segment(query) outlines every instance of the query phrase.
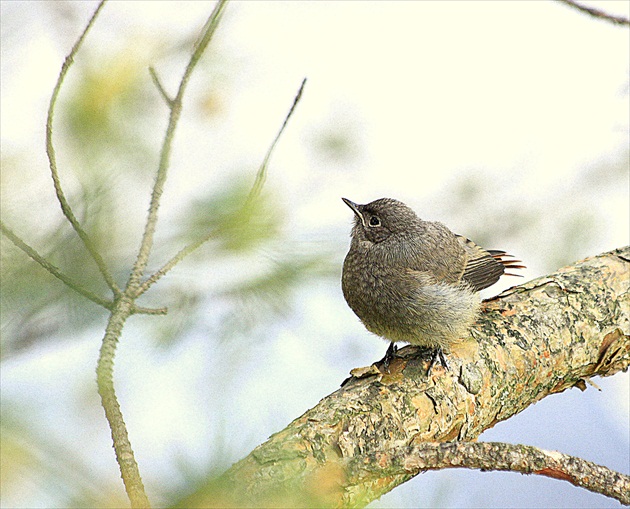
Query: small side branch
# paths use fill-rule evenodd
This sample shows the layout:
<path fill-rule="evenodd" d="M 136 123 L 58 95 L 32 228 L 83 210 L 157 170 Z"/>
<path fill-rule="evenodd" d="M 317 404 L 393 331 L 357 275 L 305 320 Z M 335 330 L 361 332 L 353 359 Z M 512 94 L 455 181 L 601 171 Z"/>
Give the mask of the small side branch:
<path fill-rule="evenodd" d="M 186 246 L 182 249 L 172 258 L 157 271 L 141 284 L 137 290 L 137 294 L 140 295 L 147 291 L 150 287 L 173 268 L 178 263 L 210 239 L 213 234 L 211 233 Z"/>
<path fill-rule="evenodd" d="M 61 186 L 54 147 L 52 139 L 53 131 L 53 120 L 56 102 L 63 82 L 71 65 L 87 34 L 94 23 L 99 13 L 105 4 L 106 0 L 102 0 L 97 7 L 81 35 L 64 61 L 50 100 L 46 124 L 46 150 L 55 191 L 63 213 L 79 236 L 98 267 L 105 281 L 115 295 L 120 294 L 120 290 L 103 259 L 85 230 L 80 225 L 69 204 Z"/>
<path fill-rule="evenodd" d="M 168 308 L 164 307 L 160 308 L 149 308 L 138 306 L 133 305 L 130 312 L 133 314 L 160 315 L 161 316 L 168 314 Z"/>
<path fill-rule="evenodd" d="M 613 15 L 596 8 L 583 5 L 573 0 L 557 0 L 557 1 L 589 15 L 593 17 L 613 23 L 613 24 L 630 26 L 630 20 L 622 16 Z"/>
<path fill-rule="evenodd" d="M 151 76 L 153 82 L 164 100 L 169 108 L 173 107 L 174 100 L 169 96 L 161 83 L 156 71 L 153 67 L 149 67 L 149 72 Z"/>
<path fill-rule="evenodd" d="M 15 245 L 41 266 L 64 283 L 73 290 L 87 298 L 93 302 L 107 309 L 112 310 L 112 302 L 102 298 L 86 289 L 80 284 L 65 274 L 57 267 L 48 261 L 42 256 L 37 251 L 27 244 L 0 220 L 0 231 Z"/>
<path fill-rule="evenodd" d="M 368 465 L 376 463 L 385 468 L 381 475 L 417 474 L 422 471 L 449 468 L 460 468 L 479 469 L 483 471 L 508 471 L 540 475 L 566 481 L 590 491 L 613 498 L 626 505 L 630 505 L 630 477 L 589 461 L 555 451 L 547 451 L 531 446 L 494 442 L 456 442 L 452 443 L 428 443 L 389 452 L 384 451 L 370 455 L 368 458 L 360 456 L 352 459 L 352 463 Z M 362 468 L 352 468 L 356 475 Z"/>

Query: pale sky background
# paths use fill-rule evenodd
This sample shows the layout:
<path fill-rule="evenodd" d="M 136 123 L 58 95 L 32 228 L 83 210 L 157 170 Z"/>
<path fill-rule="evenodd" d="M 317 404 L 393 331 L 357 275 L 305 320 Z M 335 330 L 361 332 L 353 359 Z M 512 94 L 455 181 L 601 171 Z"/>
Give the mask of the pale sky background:
<path fill-rule="evenodd" d="M 339 269 L 347 248 L 351 214 L 340 200 L 341 195 L 363 203 L 386 195 L 406 201 L 422 218 L 442 221 L 455 231 L 472 237 L 482 230 L 489 241 L 526 261 L 525 281 L 559 268 L 552 261 L 564 252 L 569 263 L 628 243 L 628 70 L 630 65 L 628 29 L 606 24 L 551 1 L 335 2 L 259 2 L 230 3 L 211 48 L 220 59 L 193 77 L 176 137 L 171 170 L 160 215 L 164 222 L 158 234 L 170 231 L 180 205 L 251 169 L 251 178 L 283 119 L 304 76 L 308 78 L 304 96 L 272 159 L 267 186 L 276 191 L 288 215 L 285 227 L 292 242 L 282 249 L 304 253 L 325 242 L 338 247 Z M 186 340 L 167 352 L 157 349 L 143 324 L 156 318 L 136 317 L 128 322 L 118 353 L 115 376 L 119 396 L 148 493 L 157 507 L 166 485 L 174 489 L 183 485 L 182 465 L 206 466 L 219 457 L 229 465 L 338 387 L 351 368 L 366 365 L 384 355 L 385 343 L 367 333 L 344 303 L 337 280 L 302 286 L 289 315 L 268 330 L 264 342 L 256 334 L 235 373 L 229 361 L 244 345 L 224 346 L 209 342 L 202 322 Z M 23 170 L 2 181 L 2 213 L 10 212 L 14 230 L 32 232 L 59 220 L 44 152 L 44 125 L 48 99 L 62 62 L 96 4 L 92 2 L 65 4 L 73 16 L 63 19 L 49 2 L 2 2 L 1 115 L 2 159 L 19 156 Z M 62 337 L 2 361 L 2 405 L 26 414 L 36 431 L 80 452 L 92 470 L 122 492 L 106 423 L 98 404 L 94 375 L 102 326 L 74 338 Z M 603 391 L 574 389 L 546 399 L 479 437 L 560 450 L 629 473 L 630 428 L 628 374 L 596 381 Z M 79 66 L 124 54 L 140 68 L 155 65 L 168 91 L 173 92 L 183 69 L 183 60 L 167 58 L 169 48 L 189 42 L 212 9 L 212 2 L 135 2 L 107 4 L 77 60 Z M 512 474 L 447 471 L 421 475 L 371 505 L 377 507 L 612 507 L 616 502 L 561 482 Z M 2 491 L 2 507 L 58 507 L 67 495 L 44 480 L 25 478 L 22 491 Z M 169 283 L 202 287 L 230 281 L 234 274 L 182 264 L 169 277 Z M 323 137 L 341 135 L 350 141 L 349 155 L 340 159 L 326 158 L 315 147 Z M 143 133 L 151 147 L 160 147 L 167 111 L 159 107 Z M 138 188 L 124 206 L 143 220 L 150 191 Z M 200 97 L 213 87 L 221 89 L 213 118 L 203 114 Z M 590 234 L 565 236 L 562 232 L 586 213 Z M 601 2 L 597 7 L 629 17 L 629 2 Z M 476 177 L 471 202 L 461 203 L 461 185 Z M 160 102 L 146 72 L 147 99 Z M 61 142 L 59 161 L 70 165 L 72 157 Z M 521 229 L 507 226 L 520 217 L 534 219 Z M 493 288 L 490 295 L 520 281 L 508 280 Z M 274 259 L 274 252 L 263 253 L 259 265 Z M 77 184 L 69 172 L 64 181 L 70 189 Z M 67 87 L 77 86 L 70 71 Z M 613 167 L 626 166 L 623 176 Z M 208 302 L 208 323 L 214 307 Z M 63 109 L 56 120 L 63 125 Z"/>

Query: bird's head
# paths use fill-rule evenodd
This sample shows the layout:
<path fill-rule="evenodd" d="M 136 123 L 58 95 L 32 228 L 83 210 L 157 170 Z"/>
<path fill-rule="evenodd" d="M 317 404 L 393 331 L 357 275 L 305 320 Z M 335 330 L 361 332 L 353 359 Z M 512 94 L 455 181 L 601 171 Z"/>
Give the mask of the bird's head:
<path fill-rule="evenodd" d="M 389 198 L 382 198 L 363 205 L 357 204 L 346 198 L 341 198 L 355 214 L 355 223 L 351 235 L 359 240 L 365 240 L 375 243 L 381 242 L 389 238 L 393 235 L 399 235 L 414 230 L 420 220 L 413 210 L 403 203 L 397 200 Z"/>

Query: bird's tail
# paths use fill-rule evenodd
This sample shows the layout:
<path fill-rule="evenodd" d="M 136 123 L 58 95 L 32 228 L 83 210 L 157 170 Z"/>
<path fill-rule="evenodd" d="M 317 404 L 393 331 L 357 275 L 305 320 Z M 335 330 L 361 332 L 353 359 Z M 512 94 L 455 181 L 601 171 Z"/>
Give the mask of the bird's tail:
<path fill-rule="evenodd" d="M 503 265 L 506 270 L 521 269 L 527 268 L 525 265 L 521 265 L 522 261 L 516 259 L 511 255 L 501 250 L 487 250 L 488 253 L 496 260 Z M 507 272 L 504 272 L 504 275 L 519 277 L 523 277 L 523 274 L 515 274 Z"/>

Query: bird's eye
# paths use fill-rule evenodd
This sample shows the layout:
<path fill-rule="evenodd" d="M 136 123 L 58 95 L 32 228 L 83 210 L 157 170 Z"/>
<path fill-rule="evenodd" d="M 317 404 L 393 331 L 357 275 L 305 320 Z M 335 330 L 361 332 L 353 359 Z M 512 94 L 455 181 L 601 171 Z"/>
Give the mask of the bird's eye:
<path fill-rule="evenodd" d="M 380 220 L 377 216 L 371 216 L 369 220 L 369 225 L 372 227 L 376 227 L 381 225 L 381 221 Z"/>

